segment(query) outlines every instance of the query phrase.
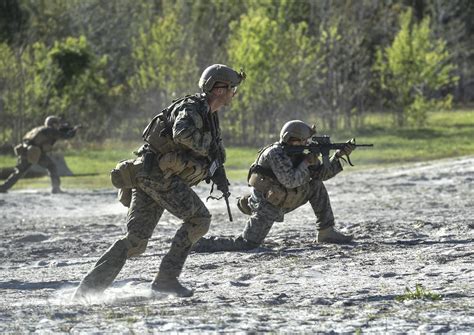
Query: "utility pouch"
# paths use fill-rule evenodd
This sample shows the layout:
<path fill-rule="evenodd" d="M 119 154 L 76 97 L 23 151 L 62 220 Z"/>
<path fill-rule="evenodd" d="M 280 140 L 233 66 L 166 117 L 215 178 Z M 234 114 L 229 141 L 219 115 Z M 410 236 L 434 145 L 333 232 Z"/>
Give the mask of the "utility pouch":
<path fill-rule="evenodd" d="M 183 180 L 193 185 L 197 184 L 207 176 L 207 168 L 196 160 L 189 157 L 185 157 L 184 153 L 174 151 L 165 154 L 160 157 L 158 165 L 160 169 L 163 173 L 165 178 L 168 178 L 175 175 L 179 176 Z"/>
<path fill-rule="evenodd" d="M 128 160 L 124 160 L 118 163 L 116 167 L 110 172 L 112 184 L 117 188 L 122 189 L 129 189 L 133 188 L 137 186 L 136 181 L 136 173 L 143 167 L 143 163 L 141 161 L 137 161 L 133 159 Z"/>
<path fill-rule="evenodd" d="M 42 152 L 40 147 L 32 145 L 28 145 L 26 149 L 26 156 L 27 160 L 30 164 L 34 164 L 38 163 L 39 160 Z"/>
<path fill-rule="evenodd" d="M 255 189 L 264 194 L 265 199 L 274 206 L 278 206 L 282 205 L 285 201 L 287 194 L 286 189 L 272 181 L 269 178 L 262 176 L 257 173 L 252 173 L 250 176 L 248 181 L 250 186 L 254 187 Z"/>
<path fill-rule="evenodd" d="M 186 167 L 186 163 L 184 159 L 181 154 L 175 151 L 173 151 L 165 154 L 160 157 L 158 164 L 160 169 L 163 173 L 165 178 L 168 178 L 174 175 L 178 175 L 179 173 L 183 172 Z"/>

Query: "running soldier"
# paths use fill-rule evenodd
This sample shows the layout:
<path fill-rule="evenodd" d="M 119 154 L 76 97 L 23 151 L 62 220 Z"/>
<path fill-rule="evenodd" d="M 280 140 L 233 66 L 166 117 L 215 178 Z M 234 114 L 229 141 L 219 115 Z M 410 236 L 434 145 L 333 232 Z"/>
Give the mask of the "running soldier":
<path fill-rule="evenodd" d="M 349 156 L 355 148 L 350 142 L 341 150 L 336 151 L 327 167 L 320 163 L 318 155 L 312 153 L 300 155 L 288 155 L 285 150 L 286 146 L 303 145 L 316 133 L 314 128 L 299 120 L 294 120 L 286 123 L 282 128 L 280 134 L 280 141 L 262 149 L 254 164 L 250 167 L 248 182 L 252 187 L 251 194 L 239 199 L 238 206 L 241 211 L 250 216 L 242 233 L 237 237 L 205 237 L 201 239 L 194 245 L 193 250 L 197 252 L 235 251 L 254 249 L 260 246 L 269 232 L 274 222 L 282 222 L 285 214 L 291 212 L 309 201 L 316 216 L 319 233 L 317 239 L 318 243 L 349 243 L 353 237 L 339 232 L 334 228 L 334 218 L 328 194 L 323 182 L 333 177 L 343 170 L 339 159 L 345 155 Z"/>
<path fill-rule="evenodd" d="M 199 86 L 204 93 L 186 96 L 174 102 L 155 117 L 145 129 L 143 135 L 146 144 L 137 151 L 139 158 L 119 163 L 111 175 L 113 184 L 122 190 L 123 197 L 121 201 L 129 206 L 127 218 L 127 234 L 118 240 L 107 250 L 81 282 L 74 296 L 79 299 L 90 294 L 100 293 L 110 286 L 123 267 L 127 259 L 142 254 L 145 250 L 157 223 L 165 210 L 184 221 L 173 238 L 169 251 L 162 260 L 158 272 L 151 286 L 154 291 L 169 293 L 184 297 L 192 296 L 193 291 L 181 285 L 178 280 L 192 245 L 208 232 L 211 219 L 211 215 L 205 205 L 191 187 L 206 179 L 211 179 L 223 193 L 228 193 L 228 181 L 224 175 L 224 187 L 219 187 L 219 183 L 210 171 L 216 152 L 220 152 L 221 164 L 225 161 L 225 153 L 221 138 L 217 111 L 222 107 L 230 104 L 240 84 L 245 77 L 244 73 L 239 73 L 224 65 L 214 64 L 204 70 L 199 81 Z"/>
<path fill-rule="evenodd" d="M 28 170 L 33 164 L 37 164 L 48 170 L 51 179 L 52 189 L 52 193 L 61 193 L 60 182 L 60 178 L 55 164 L 52 159 L 47 154 L 52 151 L 53 146 L 57 140 L 69 139 L 75 136 L 76 132 L 81 126 L 69 127 L 62 127 L 59 118 L 55 116 L 48 116 L 45 120 L 44 125 L 35 128 L 29 131 L 23 138 L 22 142 L 14 148 L 18 157 L 18 161 L 15 169 L 0 187 L 0 193 L 6 193 Z"/>

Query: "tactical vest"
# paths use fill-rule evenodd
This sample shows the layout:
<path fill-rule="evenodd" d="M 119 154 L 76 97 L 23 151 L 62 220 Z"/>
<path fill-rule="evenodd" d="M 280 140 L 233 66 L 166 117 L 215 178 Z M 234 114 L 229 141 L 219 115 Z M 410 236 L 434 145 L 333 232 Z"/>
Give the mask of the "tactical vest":
<path fill-rule="evenodd" d="M 158 155 L 158 165 L 160 169 L 164 174 L 165 178 L 176 175 L 191 185 L 195 185 L 207 177 L 208 172 L 208 164 L 203 162 L 202 157 L 195 157 L 194 153 L 186 147 L 173 141 L 172 129 L 175 115 L 172 113 L 178 108 L 189 103 L 199 103 L 204 106 L 204 97 L 198 94 L 194 95 L 189 95 L 173 101 L 171 105 L 164 109 L 152 119 L 143 132 L 142 136 L 144 141 L 148 143 L 152 151 Z M 207 109 L 201 108 L 198 112 L 203 120 L 203 124 L 207 124 L 206 115 Z M 210 131 L 207 126 L 203 131 Z"/>
<path fill-rule="evenodd" d="M 23 141 L 29 145 L 37 146 L 43 151 L 51 151 L 55 140 L 47 136 L 47 131 L 48 127 L 44 126 L 40 126 L 31 130 L 23 136 Z"/>
<path fill-rule="evenodd" d="M 48 139 L 47 138 L 44 134 L 43 130 L 47 128 L 48 127 L 43 126 L 39 126 L 34 128 L 24 135 L 23 140 L 23 141 L 36 145 L 40 145 L 40 143 L 44 142 Z"/>
<path fill-rule="evenodd" d="M 260 158 L 265 150 L 273 146 L 273 144 L 261 149 L 257 158 L 250 168 L 247 179 L 249 186 L 251 186 L 263 194 L 266 200 L 275 206 L 286 209 L 293 209 L 301 205 L 307 201 L 310 193 L 309 183 L 307 183 L 295 188 L 287 188 L 282 184 L 278 180 L 271 168 L 266 168 L 259 164 Z"/>
<path fill-rule="evenodd" d="M 153 151 L 158 154 L 163 154 L 180 149 L 185 150 L 186 148 L 174 142 L 172 136 L 172 129 L 173 123 L 171 119 L 172 117 L 172 112 L 179 106 L 190 102 L 202 102 L 204 98 L 197 94 L 195 95 L 188 95 L 182 98 L 173 101 L 171 105 L 164 109 L 154 117 L 144 130 L 142 136 L 144 141 L 148 143 Z M 204 121 L 204 116 L 202 113 L 201 116 Z"/>

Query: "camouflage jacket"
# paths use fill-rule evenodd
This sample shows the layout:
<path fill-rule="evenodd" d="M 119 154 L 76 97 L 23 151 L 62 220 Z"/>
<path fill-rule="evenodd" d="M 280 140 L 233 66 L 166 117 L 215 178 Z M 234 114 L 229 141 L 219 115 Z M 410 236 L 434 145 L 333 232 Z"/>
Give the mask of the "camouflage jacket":
<path fill-rule="evenodd" d="M 334 155 L 330 161 L 331 163 L 329 168 L 324 167 L 322 164 L 308 167 L 303 161 L 303 157 L 299 156 L 291 157 L 287 155 L 282 144 L 277 142 L 263 150 L 257 159 L 256 163 L 260 166 L 267 170 L 270 169 L 279 183 L 287 189 L 291 189 L 303 186 L 308 183 L 313 179 L 321 180 L 324 181 L 330 179 L 343 170 L 342 166 L 338 159 Z"/>
<path fill-rule="evenodd" d="M 66 131 L 59 130 L 53 127 L 39 126 L 29 131 L 23 138 L 23 142 L 29 145 L 39 146 L 43 152 L 51 151 L 53 146 L 57 140 L 64 139 L 68 139 L 74 137 L 76 133 L 76 129 L 69 129 Z"/>
<path fill-rule="evenodd" d="M 223 154 L 224 161 L 225 159 L 225 150 L 222 142 L 218 116 L 217 113 L 211 113 L 205 95 L 201 94 L 199 99 L 186 99 L 181 103 L 175 106 L 171 113 L 169 121 L 172 123 L 172 136 L 175 143 L 191 151 L 191 155 L 212 159 L 211 154 L 211 144 L 214 139 Z"/>

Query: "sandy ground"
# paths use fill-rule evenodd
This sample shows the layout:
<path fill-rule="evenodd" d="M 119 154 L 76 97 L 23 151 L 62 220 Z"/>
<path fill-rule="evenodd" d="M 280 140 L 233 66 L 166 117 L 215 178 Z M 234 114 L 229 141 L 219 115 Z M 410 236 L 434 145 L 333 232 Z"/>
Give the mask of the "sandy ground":
<path fill-rule="evenodd" d="M 149 286 L 179 224 L 178 220 L 166 213 L 159 224 L 145 254 L 128 262 L 114 284 L 103 296 L 84 304 L 71 302 L 71 296 L 80 279 L 113 241 L 124 233 L 125 208 L 116 201 L 114 190 L 83 191 L 70 189 L 66 195 L 52 195 L 43 190 L 15 191 L 0 195 L 0 333 L 141 333 L 162 332 L 236 332 L 437 333 L 474 333 L 474 327 L 474 214 L 474 157 L 462 158 L 363 171 L 345 171 L 327 183 L 338 225 L 341 231 L 355 233 L 356 243 L 344 246 L 315 244 L 315 219 L 308 204 L 288 215 L 284 223 L 276 223 L 263 247 L 249 252 L 204 254 L 190 254 L 182 278 L 183 283 L 196 290 L 192 299 L 152 295 Z M 233 205 L 234 223 L 228 222 L 223 201 L 209 201 L 213 219 L 210 234 L 231 235 L 240 233 L 247 218 Z M 406 287 L 413 289 L 421 283 L 427 291 L 442 295 L 441 301 L 420 300 L 396 301 L 395 297 L 404 293 Z M 246 192 L 246 186 L 232 184 L 231 190 L 235 196 Z M 196 189 L 203 198 L 207 196 L 208 186 Z"/>

